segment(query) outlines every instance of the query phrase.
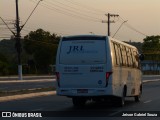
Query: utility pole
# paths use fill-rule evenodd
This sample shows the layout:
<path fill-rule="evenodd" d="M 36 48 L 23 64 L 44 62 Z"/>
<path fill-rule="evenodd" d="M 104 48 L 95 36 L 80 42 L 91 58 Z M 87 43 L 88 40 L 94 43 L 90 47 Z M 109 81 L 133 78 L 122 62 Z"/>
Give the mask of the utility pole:
<path fill-rule="evenodd" d="M 24 79 L 22 77 L 22 70 L 21 55 L 22 50 L 21 41 L 21 37 L 20 33 L 23 28 L 26 24 L 31 16 L 38 6 L 42 0 L 38 0 L 40 1 L 36 4 L 36 6 L 31 13 L 27 19 L 25 23 L 25 24 L 20 27 L 19 23 L 20 25 L 19 13 L 18 4 L 18 0 L 15 0 L 16 4 L 16 33 L 13 31 L 12 30 L 3 19 L 1 16 L 0 18 L 7 27 L 12 33 L 15 37 L 16 41 L 15 47 L 17 51 L 18 59 L 18 72 L 19 80 L 20 80 Z"/>
<path fill-rule="evenodd" d="M 22 50 L 21 45 L 21 40 L 20 42 L 21 38 L 20 34 L 21 28 L 20 30 L 19 19 L 20 21 L 19 16 L 18 1 L 19 0 L 16 0 L 16 32 L 17 32 L 15 36 L 16 42 L 15 46 L 17 51 L 18 59 L 18 70 L 19 80 L 20 80 L 24 79 L 22 77 L 22 70 L 21 55 Z"/>
<path fill-rule="evenodd" d="M 15 35 L 16 42 L 15 46 L 17 50 L 18 58 L 18 70 L 19 80 L 20 80 L 24 79 L 22 77 L 22 68 L 21 55 L 22 49 L 21 42 L 21 38 L 20 33 L 23 28 L 26 24 L 33 13 L 38 6 L 42 0 L 38 0 L 40 1 L 38 2 L 33 10 L 27 19 L 25 23 L 25 24 L 20 27 L 19 23 L 20 25 L 19 13 L 18 4 L 18 0 L 16 0 L 16 31 L 17 33 Z"/>
<path fill-rule="evenodd" d="M 108 17 L 108 21 L 102 21 L 102 23 L 107 23 L 108 25 L 108 36 L 110 36 L 110 23 L 115 23 L 115 21 L 113 19 L 111 22 L 110 18 L 111 20 L 111 17 L 115 17 L 113 18 L 118 17 L 120 16 L 116 14 L 112 14 L 108 13 L 109 14 L 104 14 Z"/>

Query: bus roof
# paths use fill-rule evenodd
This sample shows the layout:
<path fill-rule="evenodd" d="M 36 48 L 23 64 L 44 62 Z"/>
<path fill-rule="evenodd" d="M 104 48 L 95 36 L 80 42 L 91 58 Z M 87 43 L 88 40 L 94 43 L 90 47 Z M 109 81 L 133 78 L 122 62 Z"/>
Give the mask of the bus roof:
<path fill-rule="evenodd" d="M 110 40 L 124 45 L 132 48 L 137 49 L 135 46 L 129 44 L 119 40 L 115 39 L 111 37 L 109 37 Z"/>
<path fill-rule="evenodd" d="M 96 40 L 100 40 L 104 39 L 102 40 L 106 39 L 106 36 L 96 35 L 75 35 L 73 36 L 65 36 L 62 38 L 64 41 L 67 40 L 83 40 L 81 39 L 85 40 L 89 40 L 92 39 Z"/>
<path fill-rule="evenodd" d="M 121 41 L 111 37 L 102 35 L 74 35 L 72 36 L 66 36 L 62 37 L 63 42 L 64 41 L 71 40 L 83 40 L 81 39 L 85 40 L 89 40 L 90 37 L 90 39 L 99 40 L 103 40 L 108 38 L 110 40 L 124 45 L 132 48 L 137 49 L 136 47 Z"/>

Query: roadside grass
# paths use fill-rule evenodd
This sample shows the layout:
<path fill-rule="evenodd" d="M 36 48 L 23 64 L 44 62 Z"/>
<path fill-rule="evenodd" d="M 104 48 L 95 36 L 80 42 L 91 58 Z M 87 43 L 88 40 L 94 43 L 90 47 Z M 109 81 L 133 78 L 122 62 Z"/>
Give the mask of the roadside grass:
<path fill-rule="evenodd" d="M 57 88 L 53 87 L 47 87 L 45 88 L 41 88 L 27 89 L 18 90 L 6 91 L 0 90 L 0 97 L 8 96 L 17 95 L 26 94 L 33 93 L 44 92 L 53 91 Z"/>

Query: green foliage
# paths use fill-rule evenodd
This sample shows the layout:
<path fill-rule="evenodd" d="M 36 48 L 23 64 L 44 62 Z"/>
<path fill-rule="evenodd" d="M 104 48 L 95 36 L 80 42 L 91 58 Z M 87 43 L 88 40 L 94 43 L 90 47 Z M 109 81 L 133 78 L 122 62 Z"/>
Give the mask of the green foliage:
<path fill-rule="evenodd" d="M 17 74 L 17 53 L 15 47 L 15 40 L 11 39 L 8 40 L 4 39 L 5 40 L 1 40 L 0 43 L 0 75 L 13 75 Z M 25 56 L 25 54 L 22 55 Z"/>
<path fill-rule="evenodd" d="M 55 54 L 56 48 L 45 46 L 43 46 L 43 47 L 35 52 L 34 56 L 35 62 L 36 60 L 36 65 L 39 70 L 39 72 L 44 73 L 42 72 L 47 73 L 48 72 L 49 66 L 49 65 L 54 64 L 54 60 L 55 62 L 54 58 L 56 57 L 53 57 L 57 54 Z"/>
<path fill-rule="evenodd" d="M 158 35 L 156 36 L 149 36 L 144 39 L 144 42 L 142 48 L 145 55 L 146 60 L 152 60 L 159 61 L 160 59 L 160 36 Z"/>
<path fill-rule="evenodd" d="M 14 59 L 16 56 L 15 44 L 15 40 L 11 39 L 12 40 L 4 40 L 0 41 L 0 51 L 4 56 L 5 54 L 5 56 L 9 63 L 10 62 L 14 61 Z"/>
<path fill-rule="evenodd" d="M 0 52 L 0 72 L 1 70 L 0 75 L 7 75 L 9 72 L 8 66 L 9 68 L 7 58 L 2 54 Z"/>
<path fill-rule="evenodd" d="M 41 29 L 39 29 L 35 31 L 32 31 L 26 36 L 25 37 L 23 44 L 25 51 L 30 55 L 30 59 L 29 57 L 28 60 L 32 59 L 35 63 L 35 64 L 31 66 L 36 66 L 31 68 L 33 68 L 40 73 L 48 73 L 49 65 L 54 64 L 55 64 L 55 59 L 58 43 L 60 39 L 60 37 L 55 34 L 52 34 L 51 36 L 50 32 L 45 31 Z"/>

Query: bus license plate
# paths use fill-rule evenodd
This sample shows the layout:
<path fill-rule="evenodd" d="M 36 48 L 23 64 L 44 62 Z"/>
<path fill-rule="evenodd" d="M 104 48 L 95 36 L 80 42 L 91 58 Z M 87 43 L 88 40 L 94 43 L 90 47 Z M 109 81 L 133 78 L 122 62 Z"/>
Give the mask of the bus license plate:
<path fill-rule="evenodd" d="M 88 89 L 77 89 L 77 93 L 88 93 Z"/>

